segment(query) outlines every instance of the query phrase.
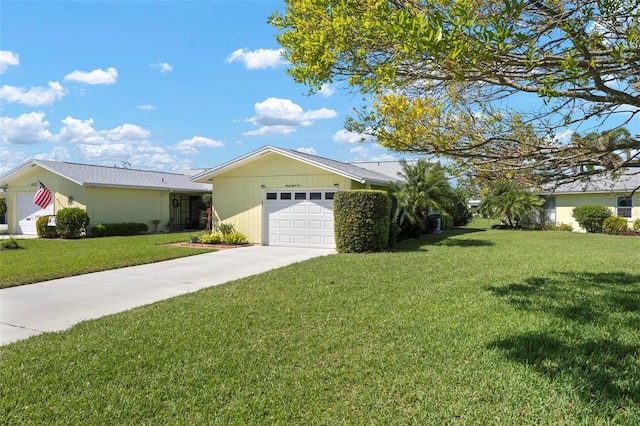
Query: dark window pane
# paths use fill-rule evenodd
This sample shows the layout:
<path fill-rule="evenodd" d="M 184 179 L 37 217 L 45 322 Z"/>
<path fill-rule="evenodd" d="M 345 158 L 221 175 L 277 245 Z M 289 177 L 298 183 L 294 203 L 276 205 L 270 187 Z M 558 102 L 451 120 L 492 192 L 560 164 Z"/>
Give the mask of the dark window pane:
<path fill-rule="evenodd" d="M 334 196 L 335 192 L 326 192 L 325 195 L 325 200 L 333 200 L 334 198 Z"/>
<path fill-rule="evenodd" d="M 296 192 L 295 195 L 295 200 L 306 200 L 306 193 L 304 192 Z"/>
<path fill-rule="evenodd" d="M 269 200 L 276 200 L 277 198 L 277 193 L 273 192 L 270 192 L 266 194 L 266 199 Z"/>
<path fill-rule="evenodd" d="M 289 192 L 285 193 L 281 193 L 280 195 L 280 199 L 283 200 L 291 200 L 291 193 L 287 193 Z"/>
<path fill-rule="evenodd" d="M 321 200 L 322 196 L 322 193 L 318 192 L 311 192 L 310 195 L 310 200 Z"/>

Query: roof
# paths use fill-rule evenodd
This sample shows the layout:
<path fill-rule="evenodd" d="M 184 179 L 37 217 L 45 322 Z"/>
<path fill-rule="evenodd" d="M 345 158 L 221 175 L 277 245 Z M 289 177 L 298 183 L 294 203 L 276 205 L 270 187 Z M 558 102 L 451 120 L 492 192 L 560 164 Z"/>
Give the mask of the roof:
<path fill-rule="evenodd" d="M 32 167 L 38 166 L 82 186 L 94 186 L 164 190 L 196 192 L 206 193 L 211 191 L 211 184 L 193 182 L 188 175 L 172 173 L 112 167 L 43 160 L 32 159 L 15 168 L 4 175 L 0 176 L 0 186 L 6 186 L 13 180 L 29 172 Z"/>
<path fill-rule="evenodd" d="M 346 163 L 297 151 L 270 146 L 266 146 L 213 168 L 195 176 L 191 179 L 198 182 L 205 182 L 220 174 L 224 173 L 251 162 L 264 155 L 270 153 L 274 153 L 282 155 L 342 176 L 366 184 L 371 184 L 386 185 L 392 183 L 399 182 L 400 178 L 395 174 L 390 175 L 384 174 L 382 168 L 375 170 L 375 167 L 360 167 L 358 163 Z"/>
<path fill-rule="evenodd" d="M 617 177 L 612 177 L 609 175 L 603 174 L 594 176 L 587 180 L 583 181 L 578 181 L 562 184 L 552 190 L 543 190 L 542 192 L 546 194 L 551 194 L 596 193 L 629 193 L 634 191 L 640 189 L 640 170 L 629 170 Z"/>

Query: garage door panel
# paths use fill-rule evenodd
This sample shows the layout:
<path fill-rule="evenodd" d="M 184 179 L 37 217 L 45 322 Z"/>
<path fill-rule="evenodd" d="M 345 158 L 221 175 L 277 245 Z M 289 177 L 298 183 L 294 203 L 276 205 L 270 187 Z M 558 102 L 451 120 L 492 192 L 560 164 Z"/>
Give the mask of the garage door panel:
<path fill-rule="evenodd" d="M 318 190 L 306 191 L 306 196 L 298 195 L 306 190 L 297 189 L 290 199 L 282 199 L 281 196 L 284 191 L 278 191 L 280 193 L 277 200 L 265 198 L 264 205 L 265 222 L 267 235 L 265 239 L 270 245 L 285 245 L 319 247 L 326 247 L 331 248 L 335 247 L 333 232 L 333 200 L 320 200 L 312 199 L 310 192 L 318 193 Z"/>
<path fill-rule="evenodd" d="M 33 199 L 35 193 L 16 193 L 16 213 L 17 219 L 16 234 L 37 235 L 36 223 L 38 218 L 42 216 L 53 215 L 54 206 L 53 201 L 44 209 L 34 204 Z"/>

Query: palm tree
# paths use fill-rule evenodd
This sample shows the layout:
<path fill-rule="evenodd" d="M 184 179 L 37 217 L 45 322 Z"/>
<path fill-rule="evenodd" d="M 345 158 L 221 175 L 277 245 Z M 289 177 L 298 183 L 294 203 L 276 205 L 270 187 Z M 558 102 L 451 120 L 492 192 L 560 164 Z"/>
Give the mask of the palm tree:
<path fill-rule="evenodd" d="M 488 192 L 483 199 L 479 207 L 480 213 L 486 216 L 493 217 L 500 217 L 505 224 L 512 228 L 518 228 L 523 218 L 532 214 L 543 206 L 544 202 L 537 194 L 528 191 L 518 186 L 515 182 L 506 180 L 501 180 L 493 183 L 489 188 Z"/>
<path fill-rule="evenodd" d="M 400 161 L 404 170 L 401 174 L 405 181 L 402 185 L 394 187 L 392 191 L 397 201 L 397 206 L 395 218 L 401 228 L 407 228 L 405 221 L 407 221 L 420 231 L 424 231 L 427 215 L 435 211 L 447 211 L 452 207 L 454 198 L 453 191 L 445 175 L 444 170 L 439 164 L 429 163 L 424 159 L 420 159 L 411 165 L 404 160 Z"/>

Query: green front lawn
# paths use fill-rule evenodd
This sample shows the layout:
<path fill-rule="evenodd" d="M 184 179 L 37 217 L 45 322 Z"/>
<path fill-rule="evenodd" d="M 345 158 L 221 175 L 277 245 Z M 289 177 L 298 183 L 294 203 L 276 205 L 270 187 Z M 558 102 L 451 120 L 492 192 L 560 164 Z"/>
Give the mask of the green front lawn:
<path fill-rule="evenodd" d="M 469 425 L 640 424 L 640 238 L 553 232 L 534 232 L 466 229 L 430 236 L 402 245 L 393 253 L 327 256 L 97 320 L 83 323 L 66 332 L 42 335 L 0 349 L 0 424 L 465 424 Z"/>
<path fill-rule="evenodd" d="M 179 242 L 187 242 L 191 233 L 171 233 L 167 234 L 154 234 L 139 236 L 80 239 L 76 240 L 48 239 L 31 239 L 17 240 L 24 249 L 0 251 L 0 288 L 8 287 L 86 273 L 160 261 L 202 253 L 211 250 L 168 246 L 164 244 Z"/>

